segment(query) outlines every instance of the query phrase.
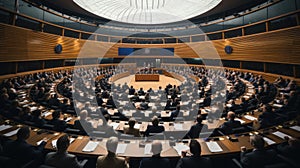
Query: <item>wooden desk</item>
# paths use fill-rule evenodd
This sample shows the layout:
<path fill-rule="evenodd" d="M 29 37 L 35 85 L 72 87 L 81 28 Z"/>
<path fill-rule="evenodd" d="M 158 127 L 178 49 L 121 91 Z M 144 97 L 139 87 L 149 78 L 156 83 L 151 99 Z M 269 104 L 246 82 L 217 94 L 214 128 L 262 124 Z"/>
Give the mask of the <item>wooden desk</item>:
<path fill-rule="evenodd" d="M 231 137 L 236 137 L 238 141 L 232 142 L 226 137 L 228 136 L 214 137 L 218 139 L 214 139 L 222 149 L 224 151 L 214 153 L 209 150 L 207 145 L 204 139 L 197 139 L 201 145 L 202 153 L 203 156 L 215 156 L 231 154 L 239 154 L 241 146 L 245 146 L 249 151 L 253 149 L 249 141 L 249 133 L 242 133 L 244 134 L 237 137 L 234 135 L 228 135 Z M 99 143 L 97 147 L 94 151 L 90 152 L 83 152 L 82 150 L 90 139 L 88 136 L 76 136 L 74 142 L 71 143 L 69 149 L 68 147 L 68 152 L 78 155 L 82 156 L 91 157 L 96 157 L 100 155 L 104 155 L 107 153 L 105 145 L 108 138 L 102 138 L 94 141 L 98 141 Z M 142 139 L 136 139 L 134 140 L 130 140 L 126 142 L 121 141 L 118 143 L 122 144 L 126 143 L 127 145 L 125 152 L 117 155 L 121 156 L 136 157 L 151 157 L 151 155 L 143 153 L 145 148 L 142 144 L 149 144 L 152 142 L 146 142 Z M 38 133 L 38 129 L 31 129 L 30 136 L 27 142 L 32 145 L 36 146 L 38 142 L 44 138 L 49 139 L 45 147 L 46 151 L 53 151 L 54 149 L 51 143 L 54 140 L 58 138 L 63 134 L 58 132 L 54 132 L 54 131 Z M 273 127 L 268 133 L 263 135 L 263 136 L 268 138 L 274 141 L 276 143 L 271 145 L 271 146 L 279 144 L 285 142 L 285 140 L 274 135 L 272 133 L 276 131 L 280 131 L 293 137 L 300 138 L 300 132 L 293 130 L 289 128 L 285 128 Z M 162 157 L 178 157 L 180 156 L 175 149 L 175 148 L 171 146 L 169 140 L 161 140 L 163 147 Z M 2 136 L 6 133 L 18 128 L 17 126 L 13 126 L 13 127 L 6 130 L 0 131 L 0 135 Z M 175 142 L 178 144 L 188 145 L 189 140 L 182 142 Z M 9 139 L 14 140 L 16 139 L 16 135 L 9 137 Z M 262 133 L 262 130 L 260 130 L 256 133 Z M 255 130 L 251 133 L 254 134 Z M 265 147 L 268 147 L 267 143 Z M 213 141 L 212 139 L 208 141 Z"/>
<path fill-rule="evenodd" d="M 136 74 L 135 77 L 135 81 L 159 81 L 159 74 Z"/>

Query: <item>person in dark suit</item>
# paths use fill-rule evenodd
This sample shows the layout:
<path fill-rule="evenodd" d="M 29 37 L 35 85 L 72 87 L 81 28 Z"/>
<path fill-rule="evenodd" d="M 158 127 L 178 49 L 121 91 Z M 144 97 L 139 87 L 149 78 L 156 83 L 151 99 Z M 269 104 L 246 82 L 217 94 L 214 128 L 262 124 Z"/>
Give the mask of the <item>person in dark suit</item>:
<path fill-rule="evenodd" d="M 141 160 L 139 168 L 154 168 L 152 167 L 161 168 L 171 168 L 171 167 L 169 159 L 160 157 L 160 154 L 162 150 L 162 145 L 160 141 L 155 141 L 152 143 L 151 150 L 153 154 L 151 158 L 145 158 Z"/>
<path fill-rule="evenodd" d="M 53 112 L 52 115 L 52 121 L 51 119 L 48 123 L 54 126 L 53 129 L 57 131 L 64 131 L 66 129 L 67 125 L 65 121 L 63 120 L 58 119 L 60 118 L 61 112 L 57 110 Z"/>
<path fill-rule="evenodd" d="M 97 160 L 96 167 L 99 168 L 127 168 L 128 166 L 124 158 L 120 157 L 119 157 L 115 154 L 116 152 L 117 147 L 118 143 L 118 138 L 116 137 L 111 137 L 107 140 L 106 145 L 106 146 L 108 154 L 104 156 L 99 156 Z"/>
<path fill-rule="evenodd" d="M 133 95 L 135 92 L 135 90 L 132 85 L 129 89 L 129 95 Z"/>
<path fill-rule="evenodd" d="M 144 88 L 140 88 L 139 92 L 138 90 L 138 95 L 141 96 L 141 95 L 145 95 L 145 93 L 143 89 Z"/>
<path fill-rule="evenodd" d="M 37 165 L 43 161 L 42 155 L 43 149 L 46 144 L 46 140 L 42 141 L 42 143 L 36 147 L 32 146 L 25 141 L 30 137 L 30 131 L 29 127 L 26 126 L 19 129 L 17 133 L 17 138 L 15 141 L 7 142 L 7 143 L 4 147 L 4 151 L 3 153 L 10 157 L 14 159 L 18 165 L 19 166 L 21 166 L 33 160 Z"/>
<path fill-rule="evenodd" d="M 228 121 L 224 122 L 222 126 L 221 125 L 220 129 L 224 134 L 232 134 L 232 129 L 241 127 L 242 126 L 240 121 L 233 120 L 235 119 L 235 113 L 230 111 L 229 113 L 228 111 L 227 117 Z"/>
<path fill-rule="evenodd" d="M 254 135 L 250 137 L 250 144 L 254 147 L 253 151 L 249 152 L 246 152 L 246 148 L 245 147 L 241 147 L 241 152 L 240 157 L 242 165 L 246 168 L 263 168 L 264 166 L 273 162 L 276 156 L 276 152 L 273 150 L 265 150 L 264 146 L 265 142 L 263 139 L 263 137 L 258 135 Z"/>
<path fill-rule="evenodd" d="M 140 103 L 139 109 L 142 110 L 147 110 L 149 108 L 148 104 L 145 100 L 141 100 L 143 101 Z"/>
<path fill-rule="evenodd" d="M 128 122 L 129 127 L 128 128 L 124 128 L 124 132 L 125 134 L 134 135 L 136 137 L 140 137 L 140 134 L 139 129 L 134 128 L 134 126 L 136 122 L 137 121 L 133 118 L 130 118 Z"/>
<path fill-rule="evenodd" d="M 180 113 L 180 105 L 177 105 L 175 110 L 171 111 L 170 120 L 174 120 Z"/>
<path fill-rule="evenodd" d="M 260 116 L 259 114 L 258 120 L 261 126 L 261 128 L 265 128 L 273 125 L 277 122 L 276 120 L 277 116 L 276 115 L 273 111 L 272 107 L 268 104 L 266 104 L 265 106 L 264 104 L 262 111 L 263 112 Z"/>
<path fill-rule="evenodd" d="M 201 157 L 201 148 L 200 143 L 196 140 L 191 140 L 190 144 L 189 144 L 191 155 L 192 153 L 191 157 L 184 157 L 185 153 L 184 151 L 182 157 L 178 162 L 176 168 L 198 168 L 199 166 L 202 167 L 208 168 L 212 168 L 212 163 L 210 159 L 208 158 Z"/>
<path fill-rule="evenodd" d="M 154 116 L 152 119 L 152 125 L 148 125 L 146 130 L 145 132 L 145 136 L 149 136 L 150 133 L 160 133 L 164 131 L 165 130 L 163 126 L 159 126 L 158 123 L 159 125 L 159 120 L 157 116 Z"/>
<path fill-rule="evenodd" d="M 70 144 L 70 141 L 68 135 L 65 134 L 58 139 L 56 143 L 57 149 L 57 151 L 55 152 L 51 152 L 47 154 L 45 160 L 45 164 L 51 166 L 58 168 L 64 168 L 68 167 L 77 168 L 81 168 L 84 166 L 84 162 L 80 163 L 77 159 L 75 155 L 71 154 L 68 153 L 67 150 Z"/>
<path fill-rule="evenodd" d="M 299 164 L 300 164 L 299 158 L 300 152 L 300 140 L 296 138 L 292 138 L 286 137 L 285 136 L 286 142 L 283 143 L 278 145 L 277 148 L 278 151 L 283 155 L 294 161 Z"/>
<path fill-rule="evenodd" d="M 84 111 L 81 111 L 79 115 L 80 115 L 80 119 L 75 121 L 74 124 L 74 128 L 80 130 L 81 133 L 83 134 L 90 133 L 93 129 L 91 128 L 93 128 L 91 123 L 86 120 L 87 116 L 88 115 L 86 110 L 82 110 Z"/>
<path fill-rule="evenodd" d="M 42 117 L 41 119 L 41 110 L 37 109 L 38 110 L 34 110 L 32 113 L 32 117 L 30 121 L 33 122 L 34 126 L 38 127 L 42 127 L 46 122 Z"/>
<path fill-rule="evenodd" d="M 197 123 L 191 127 L 186 136 L 188 138 L 194 139 L 195 138 L 199 138 L 200 133 L 203 129 L 203 131 L 209 130 L 208 129 L 207 125 L 202 124 L 203 119 L 201 115 L 197 115 L 196 121 Z"/>

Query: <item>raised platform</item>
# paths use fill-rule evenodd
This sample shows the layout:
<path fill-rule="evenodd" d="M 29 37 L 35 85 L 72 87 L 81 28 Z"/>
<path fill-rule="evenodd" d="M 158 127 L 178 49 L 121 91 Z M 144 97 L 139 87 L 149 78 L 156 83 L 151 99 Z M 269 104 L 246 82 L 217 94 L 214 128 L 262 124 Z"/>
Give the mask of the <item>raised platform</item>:
<path fill-rule="evenodd" d="M 141 81 L 159 81 L 159 74 L 136 74 L 135 76 L 135 80 L 136 82 Z"/>

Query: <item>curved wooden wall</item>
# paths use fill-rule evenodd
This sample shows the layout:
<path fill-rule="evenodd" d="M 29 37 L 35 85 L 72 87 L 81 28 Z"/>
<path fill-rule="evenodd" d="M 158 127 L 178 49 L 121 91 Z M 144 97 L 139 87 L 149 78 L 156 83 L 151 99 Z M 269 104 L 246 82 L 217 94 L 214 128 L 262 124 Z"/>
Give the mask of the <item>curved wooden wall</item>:
<path fill-rule="evenodd" d="M 0 62 L 22 61 L 39 60 L 77 58 L 78 56 L 88 58 L 103 57 L 118 57 L 118 47 L 135 47 L 139 48 L 156 47 L 166 48 L 171 47 L 175 47 L 175 54 L 183 58 L 189 58 L 198 57 L 197 52 L 201 58 L 212 59 L 217 59 L 216 52 L 218 52 L 221 59 L 228 60 L 254 61 L 259 62 L 269 62 L 291 64 L 300 64 L 300 37 L 299 39 L 300 26 L 276 31 L 268 32 L 225 40 L 217 40 L 210 42 L 181 43 L 173 44 L 134 44 L 112 43 L 93 41 L 80 40 L 72 38 L 59 36 L 42 32 L 38 32 L 9 25 L 0 24 L 0 33 L 1 37 L 0 44 Z M 63 45 L 63 52 L 60 54 L 54 54 L 54 46 L 59 43 Z M 233 53 L 229 55 L 224 53 L 224 47 L 230 44 L 233 48 Z M 82 45 L 89 46 L 82 49 Z"/>

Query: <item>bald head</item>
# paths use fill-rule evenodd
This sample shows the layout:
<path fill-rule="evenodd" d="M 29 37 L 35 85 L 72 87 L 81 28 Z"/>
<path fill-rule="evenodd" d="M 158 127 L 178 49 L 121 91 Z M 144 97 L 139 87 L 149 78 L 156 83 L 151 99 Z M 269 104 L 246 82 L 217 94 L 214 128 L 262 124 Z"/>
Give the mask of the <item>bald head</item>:
<path fill-rule="evenodd" d="M 160 141 L 154 141 L 152 144 L 152 151 L 153 155 L 156 155 L 161 153 L 162 149 L 162 145 Z"/>

